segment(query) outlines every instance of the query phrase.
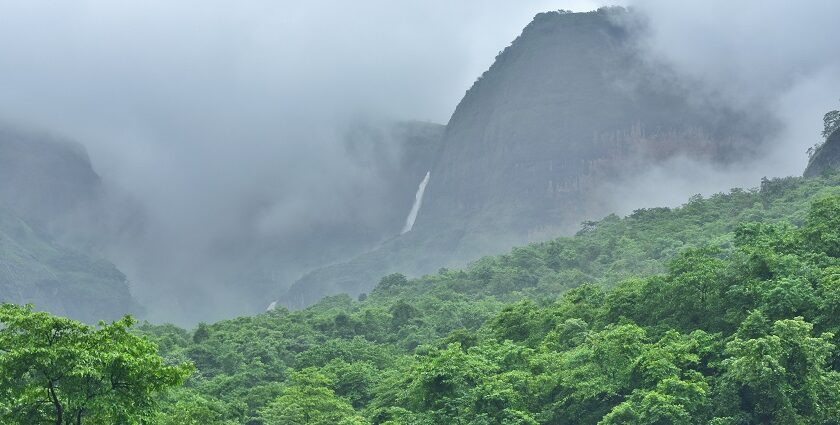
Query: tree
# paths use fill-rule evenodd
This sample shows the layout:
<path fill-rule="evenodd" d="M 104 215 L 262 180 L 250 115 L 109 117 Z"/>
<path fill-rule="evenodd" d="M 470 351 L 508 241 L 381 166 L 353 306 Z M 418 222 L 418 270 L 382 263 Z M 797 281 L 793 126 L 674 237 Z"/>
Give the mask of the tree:
<path fill-rule="evenodd" d="M 358 416 L 349 402 L 335 394 L 329 387 L 331 383 L 330 379 L 313 368 L 307 368 L 293 375 L 291 384 L 283 390 L 282 394 L 260 412 L 260 417 L 266 425 L 362 425 L 367 423 L 362 417 Z"/>
<path fill-rule="evenodd" d="M 3 388 L 0 415 L 3 423 L 23 424 L 52 423 L 56 425 L 83 424 L 138 424 L 155 414 L 155 395 L 162 390 L 180 385 L 193 369 L 192 364 L 165 365 L 155 344 L 128 331 L 136 322 L 129 316 L 109 324 L 100 323 L 99 327 L 93 327 L 68 319 L 54 316 L 44 312 L 34 312 L 31 306 L 4 304 L 0 307 L 0 388 Z"/>
<path fill-rule="evenodd" d="M 235 425 L 241 422 L 241 417 L 236 421 L 226 418 L 228 408 L 221 402 L 210 397 L 204 396 L 192 391 L 183 388 L 169 393 L 161 404 L 161 409 L 157 412 L 155 420 L 150 422 L 159 425 Z"/>
<path fill-rule="evenodd" d="M 405 275 L 399 273 L 395 273 L 383 277 L 377 285 L 374 291 L 378 291 L 387 290 L 392 288 L 396 288 L 404 286 L 408 284 L 408 281 Z"/>
<path fill-rule="evenodd" d="M 599 425 L 630 424 L 673 425 L 689 425 L 693 423 L 692 419 L 681 403 L 674 397 L 654 391 L 638 391 L 633 397 L 617 406 L 599 422 Z"/>
<path fill-rule="evenodd" d="M 752 415 L 754 423 L 791 424 L 796 423 L 832 423 L 820 421 L 836 414 L 836 407 L 840 401 L 840 376 L 828 369 L 827 358 L 835 347 L 830 341 L 834 336 L 828 333 L 812 337 L 813 326 L 801 318 L 797 318 L 776 321 L 772 326 L 771 334 L 756 338 L 745 340 L 737 337 L 727 344 L 726 351 L 731 356 L 723 362 L 722 393 L 724 400 L 736 400 L 733 404 Z"/>
<path fill-rule="evenodd" d="M 813 202 L 807 217 L 803 232 L 806 243 L 813 249 L 823 252 L 832 257 L 840 257 L 840 196 L 831 196 Z"/>
<path fill-rule="evenodd" d="M 210 334 L 209 328 L 206 323 L 202 322 L 198 324 L 198 326 L 193 334 L 193 342 L 199 344 L 205 341 L 209 338 Z"/>
<path fill-rule="evenodd" d="M 840 111 L 836 110 L 832 110 L 824 115 L 824 129 L 822 133 L 822 136 L 827 139 L 832 135 L 834 131 L 840 128 Z"/>
<path fill-rule="evenodd" d="M 390 312 L 392 316 L 392 326 L 394 329 L 398 329 L 406 325 L 414 318 L 420 315 L 419 311 L 412 305 L 400 300 L 390 308 Z"/>
<path fill-rule="evenodd" d="M 452 423 L 451 418 L 464 417 L 474 403 L 470 393 L 480 385 L 485 378 L 498 372 L 497 365 L 493 364 L 474 347 L 465 352 L 458 343 L 452 343 L 444 349 L 431 351 L 428 355 L 420 357 L 408 374 L 409 382 L 406 388 L 405 398 L 400 405 L 416 411 L 427 413 L 432 419 L 432 423 Z"/>

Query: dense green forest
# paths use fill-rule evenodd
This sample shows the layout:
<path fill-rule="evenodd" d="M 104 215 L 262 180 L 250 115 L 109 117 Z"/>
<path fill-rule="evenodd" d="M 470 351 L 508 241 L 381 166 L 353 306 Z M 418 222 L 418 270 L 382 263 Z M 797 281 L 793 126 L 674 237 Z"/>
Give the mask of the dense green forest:
<path fill-rule="evenodd" d="M 360 297 L 334 296 L 302 311 L 279 310 L 200 326 L 190 331 L 170 325 L 133 325 L 129 319 L 94 328 L 8 304 L 0 313 L 4 326 L 0 333 L 0 415 L 5 423 L 317 424 L 837 424 L 840 413 L 840 173 L 811 179 L 791 178 L 764 180 L 759 188 L 690 199 L 683 207 L 643 209 L 623 218 L 613 216 L 583 224 L 577 235 L 517 248 L 505 255 L 484 258 L 461 270 L 446 270 L 414 280 L 395 273 L 382 279 L 371 293 Z M 74 415 L 55 420 L 57 402 Z"/>

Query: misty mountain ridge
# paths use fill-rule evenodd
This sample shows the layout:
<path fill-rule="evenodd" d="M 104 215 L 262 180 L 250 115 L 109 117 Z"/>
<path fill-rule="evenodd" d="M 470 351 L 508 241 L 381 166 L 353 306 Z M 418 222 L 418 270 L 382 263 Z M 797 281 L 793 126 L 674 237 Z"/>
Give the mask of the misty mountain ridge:
<path fill-rule="evenodd" d="M 101 195 L 101 180 L 92 167 L 85 148 L 76 143 L 47 135 L 27 132 L 9 127 L 0 127 L 0 300 L 22 304 L 33 303 L 41 309 L 91 322 L 116 319 L 127 313 L 142 313 L 141 309 L 131 295 L 127 278 L 110 262 L 80 247 L 75 248 L 62 239 L 73 231 L 70 227 L 80 215 L 85 215 Z M 88 241 L 95 239 L 95 235 L 88 235 L 83 238 Z"/>
<path fill-rule="evenodd" d="M 592 12 L 543 11 L 544 2 L 275 2 L 187 2 L 170 3 L 20 4 L 0 1 L 0 350 L 0 425 L 62 424 L 249 425 L 409 425 L 840 424 L 840 56 L 835 55 L 840 3 L 631 0 L 612 8 L 594 0 L 563 3 Z"/>
<path fill-rule="evenodd" d="M 398 235 L 403 227 L 414 200 L 414 193 L 418 184 L 431 167 L 439 152 L 444 126 L 432 123 L 412 121 L 408 122 L 359 122 L 347 130 L 344 143 L 347 157 L 367 172 L 375 183 L 357 192 L 343 194 L 339 202 L 342 207 L 334 211 L 318 211 L 323 218 L 305 227 L 295 228 L 293 233 L 284 233 L 282 238 L 270 235 L 256 234 L 235 244 L 241 252 L 223 251 L 222 258 L 239 263 L 225 271 L 226 275 L 216 289 L 222 293 L 235 292 L 240 306 L 232 311 L 243 310 L 255 313 L 263 310 L 268 304 L 266 294 L 276 293 L 278 287 L 285 288 L 309 270 L 348 260 Z M 189 299 L 202 292 L 202 281 L 195 281 L 193 285 L 182 288 L 178 298 Z M 220 301 L 207 300 L 214 306 Z"/>
<path fill-rule="evenodd" d="M 446 127 L 441 152 L 431 171 L 431 178 L 413 232 L 351 262 L 314 271 L 299 280 L 281 300 L 291 307 L 306 306 L 326 294 L 345 292 L 359 294 L 368 291 L 382 275 L 398 271 L 417 276 L 445 267 L 459 266 L 480 256 L 503 251 L 510 246 L 576 232 L 581 221 L 609 214 L 617 209 L 619 194 L 613 187 L 651 167 L 678 157 L 711 164 L 727 165 L 759 159 L 764 139 L 778 126 L 761 111 L 736 110 L 706 92 L 703 86 L 664 67 L 656 67 L 639 48 L 639 38 L 644 35 L 644 24 L 631 12 L 621 8 L 606 8 L 586 13 L 551 12 L 539 14 L 464 95 Z"/>
<path fill-rule="evenodd" d="M 217 259 L 215 264 L 197 264 L 191 256 L 172 258 L 168 250 L 148 249 L 159 242 L 149 235 L 150 218 L 148 212 L 129 195 L 105 184 L 94 169 L 82 144 L 32 131 L 1 127 L 0 132 L 0 207 L 5 217 L 0 223 L 4 249 L 0 255 L 0 300 L 32 304 L 53 312 L 83 320 L 114 319 L 127 312 L 138 312 L 137 302 L 154 307 L 155 314 L 169 310 L 169 320 L 187 322 L 196 317 L 217 318 L 244 312 L 257 313 L 266 307 L 265 294 L 275 291 L 277 286 L 294 280 L 307 270 L 349 258 L 399 233 L 414 199 L 414 190 L 439 151 L 443 125 L 421 122 L 359 122 L 345 132 L 345 154 L 368 172 L 371 180 L 383 182 L 362 193 L 348 193 L 342 201 L 346 208 L 320 213 L 323 218 L 280 238 L 267 231 L 245 233 L 216 240 L 209 253 L 199 254 Z M 109 258 L 133 277 L 133 298 L 125 275 L 103 257 Z M 91 302 L 101 307 L 91 309 Z"/>
<path fill-rule="evenodd" d="M 312 196 L 326 198 L 320 210 L 305 211 L 305 222 L 293 221 L 297 209 L 313 205 L 284 204 L 281 183 L 277 192 L 254 190 L 254 195 L 232 209 L 242 212 L 232 224 L 193 243 L 165 225 L 152 229 L 158 219 L 128 193 L 120 193 L 117 182 L 101 181 L 82 146 L 39 135 L 7 130 L 0 132 L 0 207 L 45 235 L 44 243 L 58 243 L 92 264 L 110 259 L 114 288 L 132 287 L 134 298 L 157 319 L 185 323 L 260 312 L 274 299 L 291 308 L 305 307 L 326 295 L 344 293 L 359 295 L 370 291 L 383 276 L 396 271 L 415 277 L 447 267 L 459 267 L 484 255 L 508 251 L 509 247 L 575 233 L 581 222 L 652 203 L 640 193 L 652 176 L 702 181 L 706 174 L 722 168 L 737 168 L 762 159 L 768 141 L 780 127 L 773 114 L 757 106 L 735 107 L 697 79 L 679 73 L 644 50 L 647 22 L 632 10 L 604 8 L 588 13 L 551 12 L 538 14 L 466 92 L 446 125 L 417 121 L 356 121 L 338 135 L 341 155 L 356 181 L 347 185 L 325 179 L 313 183 Z M 422 181 L 428 182 L 413 228 L 401 235 Z M 28 298 L 0 292 L 0 298 L 40 304 L 56 292 L 51 289 Z M 84 311 L 61 307 L 67 316 L 88 317 Z M 41 250 L 33 239 L 27 239 L 30 252 Z M 113 299 L 127 300 L 118 289 Z M 273 187 L 276 182 L 260 181 L 261 186 Z M 342 190 L 324 189 L 334 184 Z"/>

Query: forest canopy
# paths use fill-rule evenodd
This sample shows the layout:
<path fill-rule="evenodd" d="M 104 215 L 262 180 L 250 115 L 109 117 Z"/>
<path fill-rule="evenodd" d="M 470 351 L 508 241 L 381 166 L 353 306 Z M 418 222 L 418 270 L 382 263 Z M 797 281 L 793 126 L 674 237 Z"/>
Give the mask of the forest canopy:
<path fill-rule="evenodd" d="M 680 208 L 642 209 L 624 218 L 613 216 L 587 223 L 577 235 L 517 248 L 502 256 L 482 258 L 463 270 L 446 270 L 414 280 L 398 274 L 386 276 L 370 294 L 358 300 L 345 296 L 330 297 L 303 311 L 280 310 L 200 326 L 190 331 L 171 325 L 134 324 L 131 318 L 93 327 L 10 304 L 0 308 L 1 413 L 8 423 L 37 423 L 280 424 L 793 424 L 831 424 L 840 414 L 840 175 L 812 179 L 794 178 L 763 180 L 761 188 L 693 198 Z"/>

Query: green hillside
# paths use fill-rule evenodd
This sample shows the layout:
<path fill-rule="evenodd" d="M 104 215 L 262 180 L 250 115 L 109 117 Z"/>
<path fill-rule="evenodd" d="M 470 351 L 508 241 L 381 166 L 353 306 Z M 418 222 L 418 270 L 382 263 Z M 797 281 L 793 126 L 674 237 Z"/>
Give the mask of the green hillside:
<path fill-rule="evenodd" d="M 112 320 L 120 317 L 127 312 L 137 312 L 138 308 L 131 296 L 126 278 L 113 264 L 105 260 L 95 258 L 57 243 L 49 236 L 8 211 L 0 209 L 0 302 L 33 303 L 40 309 L 92 323 L 102 320 Z"/>
<path fill-rule="evenodd" d="M 577 235 L 514 249 L 506 255 L 484 258 L 461 270 L 447 270 L 410 281 L 400 274 L 386 275 L 372 292 L 355 300 L 346 295 L 326 298 L 308 309 L 293 312 L 283 309 L 184 330 L 171 325 L 145 324 L 127 336 L 130 319 L 94 328 L 5 304 L 0 312 L 0 390 L 0 419 L 11 424 L 63 421 L 63 412 L 74 412 L 75 423 L 250 424 L 834 424 L 840 415 L 840 212 L 840 173 L 812 179 L 794 178 L 763 180 L 759 189 L 733 191 L 703 199 L 697 196 L 678 209 L 642 209 L 625 218 L 610 216 L 598 222 L 586 222 Z M 36 244 L 36 232 L 18 221 L 3 225 L 18 240 L 44 249 L 35 253 L 49 259 L 49 246 Z M 27 250 L 7 257 L 26 263 Z M 12 251 L 18 246 L 7 242 L 3 249 Z"/>
<path fill-rule="evenodd" d="M 411 281 L 398 274 L 383 278 L 375 290 L 357 301 L 347 296 L 330 297 L 303 311 L 276 310 L 262 315 L 202 325 L 192 332 L 170 326 L 143 325 L 140 332 L 156 340 L 168 362 L 193 361 L 199 370 L 182 389 L 164 399 L 165 417 L 186 411 L 221 422 L 256 424 L 306 423 L 493 424 L 568 423 L 830 423 L 840 411 L 840 352 L 837 347 L 839 293 L 837 284 L 840 174 L 816 179 L 788 178 L 762 181 L 761 188 L 693 198 L 681 208 L 640 210 L 625 218 L 612 216 L 588 224 L 575 236 L 514 249 L 509 254 L 481 259 L 464 270 L 446 270 Z"/>

